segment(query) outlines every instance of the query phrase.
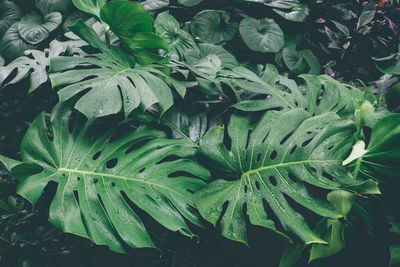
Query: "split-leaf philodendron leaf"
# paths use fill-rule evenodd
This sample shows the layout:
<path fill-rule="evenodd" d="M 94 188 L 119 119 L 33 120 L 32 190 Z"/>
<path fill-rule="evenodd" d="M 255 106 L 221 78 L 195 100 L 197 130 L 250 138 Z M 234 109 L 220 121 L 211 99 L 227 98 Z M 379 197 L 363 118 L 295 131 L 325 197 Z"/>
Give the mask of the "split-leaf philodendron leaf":
<path fill-rule="evenodd" d="M 132 204 L 144 211 L 169 230 L 178 231 L 187 236 L 194 236 L 185 221 L 201 226 L 200 220 L 193 208 L 193 192 L 204 185 L 209 178 L 208 170 L 189 159 L 197 150 L 193 143 L 186 140 L 173 140 L 165 138 L 164 133 L 143 125 L 120 137 L 114 137 L 118 127 L 96 128 L 79 113 L 74 116 L 74 111 L 67 102 L 56 106 L 52 113 L 50 130 L 46 125 L 44 112 L 33 121 L 23 139 L 21 147 L 22 164 L 18 165 L 2 158 L 3 165 L 9 165 L 11 172 L 17 174 L 22 172 L 27 168 L 32 169 L 32 164 L 37 165 L 35 173 L 25 174 L 17 189 L 18 193 L 34 204 L 38 201 L 48 183 L 52 181 L 57 183 L 57 190 L 50 206 L 49 216 L 51 223 L 66 232 L 89 238 L 97 245 L 107 245 L 112 251 L 125 252 L 127 246 L 134 248 L 155 246 L 137 212 L 131 208 Z M 51 138 L 48 134 L 49 129 L 52 133 Z"/>
<path fill-rule="evenodd" d="M 244 100 L 234 105 L 235 108 L 245 111 L 255 111 L 271 109 L 279 109 L 283 111 L 300 107 L 305 109 L 312 114 L 321 114 L 331 111 L 336 112 L 343 117 L 353 117 L 354 111 L 360 107 L 360 102 L 367 99 L 374 101 L 374 96 L 367 90 L 363 92 L 352 86 L 343 84 L 325 75 L 318 76 L 305 74 L 299 76 L 306 81 L 305 92 L 307 93 L 304 95 L 301 87 L 298 86 L 295 81 L 278 74 L 275 67 L 271 65 L 267 65 L 265 71 L 260 78 L 254 73 L 242 67 L 235 68 L 231 71 L 220 72 L 221 77 L 228 83 L 253 93 L 266 96 L 264 100 L 256 99 Z"/>
<path fill-rule="evenodd" d="M 236 115 L 232 116 L 227 129 L 231 142 L 229 150 L 224 142 L 224 130 L 221 126 L 213 128 L 205 136 L 200 146 L 201 154 L 209 160 L 212 167 L 220 170 L 225 179 L 218 179 L 196 193 L 195 202 L 201 215 L 214 225 L 220 220 L 220 228 L 223 235 L 230 239 L 247 243 L 246 226 L 244 208 L 249 217 L 250 223 L 279 231 L 287 231 L 294 234 L 305 243 L 326 243 L 312 231 L 303 217 L 290 203 L 289 199 L 321 216 L 329 218 L 338 218 L 342 215 L 329 203 L 316 197 L 307 189 L 306 184 L 319 188 L 330 189 L 337 189 L 349 185 L 354 186 L 362 183 L 348 175 L 347 169 L 340 164 L 348 153 L 354 141 L 353 135 L 356 129 L 355 124 L 348 120 L 340 120 L 339 116 L 330 112 L 313 117 L 307 112 L 302 109 L 295 109 L 284 113 L 269 111 L 264 114 L 256 124 L 252 124 L 249 116 Z M 270 211 L 275 214 L 284 229 L 280 229 L 271 218 Z"/>
<path fill-rule="evenodd" d="M 91 89 L 77 101 L 75 107 L 91 120 L 95 118 L 117 113 L 122 109 L 126 117 L 135 109 L 140 106 L 145 109 L 154 104 L 158 105 L 161 115 L 173 104 L 173 96 L 169 86 L 172 84 L 183 98 L 186 89 L 184 85 L 160 71 L 161 66 L 157 65 L 135 66 L 135 59 L 118 47 L 110 47 L 101 41 L 93 29 L 81 21 L 78 21 L 72 29 L 72 30 L 93 47 L 99 49 L 102 53 L 92 54 L 85 57 L 56 57 L 51 59 L 50 79 L 53 87 L 64 86 L 58 93 L 61 101 L 65 101 L 87 89 Z M 87 69 L 78 69 L 76 68 L 84 65 Z"/>

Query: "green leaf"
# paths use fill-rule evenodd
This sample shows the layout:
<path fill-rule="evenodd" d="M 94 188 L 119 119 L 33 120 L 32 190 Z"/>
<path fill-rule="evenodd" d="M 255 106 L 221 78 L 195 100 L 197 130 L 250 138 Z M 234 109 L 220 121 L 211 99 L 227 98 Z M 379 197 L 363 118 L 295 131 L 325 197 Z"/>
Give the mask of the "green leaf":
<path fill-rule="evenodd" d="M 238 23 L 229 23 L 230 17 L 228 12 L 217 10 L 204 10 L 195 15 L 192 20 L 190 24 L 190 30 L 192 34 L 198 37 L 200 41 L 207 43 L 216 44 L 224 41 L 228 41 L 232 39 L 236 33 L 238 28 Z"/>
<path fill-rule="evenodd" d="M 184 6 L 188 7 L 192 7 L 197 5 L 204 0 L 177 0 L 178 3 Z"/>
<path fill-rule="evenodd" d="M 394 267 L 400 265 L 400 245 L 392 245 L 394 246 L 390 246 L 390 253 L 391 257 L 389 267 Z"/>
<path fill-rule="evenodd" d="M 100 10 L 102 7 L 102 6 L 106 4 L 106 0 L 72 0 L 74 6 L 80 10 L 90 14 L 99 19 L 100 17 Z"/>
<path fill-rule="evenodd" d="M 21 162 L 4 156 L 0 155 L 0 166 L 9 172 L 11 172 L 11 169 L 20 164 Z"/>
<path fill-rule="evenodd" d="M 188 113 L 179 108 L 171 108 L 161 119 L 161 123 L 171 129 L 171 134 L 172 138 L 177 139 L 186 139 L 191 141 L 196 144 L 200 144 L 204 136 L 209 129 L 222 123 L 218 116 L 211 116 L 207 112 L 202 110 L 195 112 Z"/>
<path fill-rule="evenodd" d="M 240 22 L 239 31 L 245 44 L 252 50 L 259 52 L 277 52 L 283 47 L 284 43 L 284 39 L 283 32 L 273 19 L 266 18 L 258 20 L 250 17 L 245 18 Z"/>
<path fill-rule="evenodd" d="M 30 77 L 28 92 L 32 92 L 48 80 L 47 72 L 45 68 L 49 66 L 49 58 L 47 54 L 46 56 L 47 51 L 31 50 L 27 50 L 25 54 L 31 57 L 25 56 L 19 57 L 10 63 L 6 66 L 0 67 L 0 86 L 6 86 L 6 85 L 18 83 L 29 75 Z M 10 76 L 15 69 L 16 71 L 15 76 Z M 4 83 L 7 79 L 8 77 L 8 82 Z"/>
<path fill-rule="evenodd" d="M 354 112 L 360 108 L 360 102 L 365 99 L 365 93 L 356 88 L 339 82 L 325 75 L 317 76 L 303 74 L 299 76 L 306 81 L 305 96 L 295 81 L 283 76 L 279 76 L 276 71 L 266 69 L 262 77 L 260 78 L 252 72 L 242 67 L 238 67 L 231 71 L 219 72 L 225 82 L 250 92 L 267 96 L 262 100 L 244 100 L 234 105 L 235 108 L 245 111 L 254 111 L 272 109 L 286 110 L 301 107 L 305 109 L 312 114 L 322 114 L 328 112 L 336 112 L 341 116 L 347 118 L 354 118 Z M 276 79 L 274 78 L 270 84 L 264 81 L 269 79 L 269 77 L 279 77 Z"/>
<path fill-rule="evenodd" d="M 372 131 L 366 154 L 360 157 L 358 161 L 350 165 L 354 170 L 353 175 L 356 177 L 360 176 L 366 179 L 372 178 L 379 181 L 384 180 L 388 183 L 390 180 L 397 181 L 400 168 L 398 162 L 400 162 L 400 114 L 391 114 L 384 117 L 377 122 Z"/>
<path fill-rule="evenodd" d="M 276 12 L 276 13 L 287 20 L 297 22 L 304 22 L 306 18 L 309 14 L 310 10 L 309 10 L 307 5 L 303 4 L 301 4 L 295 6 L 289 10 L 272 9 Z"/>
<path fill-rule="evenodd" d="M 350 211 L 352 207 L 355 195 L 355 193 L 350 192 L 343 190 L 334 190 L 327 194 L 327 200 L 331 203 L 333 204 L 337 211 L 345 217 Z"/>
<path fill-rule="evenodd" d="M 311 249 L 309 261 L 310 262 L 316 259 L 328 257 L 337 253 L 342 250 L 345 244 L 343 233 L 344 229 L 344 224 L 340 222 L 341 221 L 337 220 L 328 220 L 324 223 L 326 228 L 325 239 L 328 243 L 328 245 L 314 244 Z"/>
<path fill-rule="evenodd" d="M 30 12 L 23 16 L 21 20 L 18 25 L 18 32 L 23 39 L 27 42 L 31 44 L 35 45 L 43 41 L 49 37 L 51 32 L 52 32 L 60 26 L 62 21 L 62 15 L 58 12 L 54 12 L 47 15 L 44 18 L 40 15 L 34 12 Z"/>
<path fill-rule="evenodd" d="M 35 0 L 35 4 L 36 6 L 41 12 L 43 16 L 47 15 L 54 12 L 59 12 L 64 15 L 66 15 L 70 13 L 73 7 L 73 4 L 71 0 Z"/>
<path fill-rule="evenodd" d="M 363 9 L 363 10 L 358 20 L 357 26 L 357 30 L 364 26 L 372 21 L 375 15 L 376 9 L 376 5 L 374 1 L 370 1 Z"/>
<path fill-rule="evenodd" d="M 152 11 L 160 9 L 166 7 L 170 4 L 169 0 L 144 0 L 146 1 L 142 2 L 141 3 L 144 9 L 148 11 Z"/>
<path fill-rule="evenodd" d="M 222 47 L 217 45 L 207 44 L 199 44 L 198 49 L 194 48 L 186 51 L 185 56 L 186 61 L 193 66 L 197 66 L 200 70 L 204 69 L 205 70 L 211 66 L 206 63 L 211 63 L 211 65 L 214 60 L 214 67 L 210 68 L 214 69 L 212 72 L 216 72 L 223 67 L 230 68 L 236 68 L 239 64 L 234 56 Z"/>
<path fill-rule="evenodd" d="M 116 47 L 110 48 L 100 40 L 93 29 L 81 21 L 78 21 L 72 29 L 79 36 L 86 41 L 93 47 L 99 49 L 101 53 L 88 55 L 84 57 L 56 57 L 51 59 L 50 78 L 53 87 L 64 86 L 58 93 L 61 102 L 65 101 L 89 88 L 89 90 L 76 103 L 75 108 L 82 112 L 89 120 L 94 120 L 95 118 L 117 113 L 123 109 L 126 118 L 135 109 L 141 105 L 143 110 L 154 104 L 157 104 L 161 115 L 173 104 L 173 96 L 169 86 L 174 86 L 183 96 L 185 87 L 176 80 L 160 71 L 161 65 L 136 66 L 134 69 L 134 59 L 122 50 Z M 80 66 L 85 66 L 85 69 L 81 69 Z"/>
<path fill-rule="evenodd" d="M 262 226 L 279 231 L 285 230 L 296 235 L 305 243 L 326 243 L 311 230 L 302 215 L 294 209 L 288 200 L 294 201 L 317 214 L 327 218 L 338 218 L 342 216 L 332 205 L 315 197 L 308 190 L 305 184 L 310 184 L 315 187 L 329 189 L 338 189 L 347 185 L 355 185 L 363 182 L 354 179 L 347 174 L 347 169 L 340 164 L 352 146 L 355 126 L 350 120 L 339 120 L 339 116 L 333 113 L 327 113 L 313 117 L 307 112 L 301 109 L 296 109 L 283 113 L 272 111 L 267 112 L 253 125 L 249 116 L 232 115 L 227 130 L 231 142 L 230 149 L 226 147 L 224 139 L 224 129 L 220 127 L 213 128 L 206 134 L 200 146 L 200 152 L 210 163 L 213 168 L 219 170 L 225 179 L 218 179 L 196 193 L 195 203 L 203 217 L 214 225 L 220 220 L 220 228 L 223 235 L 230 239 L 247 243 L 245 216 L 243 210 L 245 204 L 251 224 Z M 285 229 L 277 229 L 271 218 L 269 207 Z M 223 208 L 227 202 L 227 208 Z"/>
<path fill-rule="evenodd" d="M 200 219 L 193 209 L 193 196 L 192 192 L 203 186 L 209 177 L 208 170 L 189 159 L 197 151 L 192 143 L 185 140 L 168 140 L 163 133 L 143 125 L 119 137 L 112 137 L 120 130 L 115 126 L 105 125 L 104 127 L 92 125 L 79 114 L 74 114 L 68 103 L 56 106 L 52 113 L 50 130 L 53 134 L 51 141 L 47 135 L 47 128 L 44 113 L 37 117 L 32 123 L 22 141 L 21 154 L 23 161 L 37 164 L 43 169 L 40 173 L 32 174 L 19 183 L 17 192 L 35 205 L 47 184 L 52 181 L 58 184 L 56 193 L 50 205 L 49 217 L 52 224 L 64 231 L 88 238 L 98 245 L 107 245 L 112 251 L 125 252 L 126 245 L 133 248 L 155 247 L 140 217 L 131 207 L 131 203 L 151 216 L 159 223 L 171 231 L 178 231 L 187 236 L 194 236 L 185 221 L 201 226 Z"/>
<path fill-rule="evenodd" d="M 108 24 L 110 28 L 130 50 L 132 50 L 138 62 L 145 65 L 163 59 L 159 55 L 154 53 L 151 49 L 159 49 L 168 50 L 168 46 L 164 39 L 153 33 L 153 24 L 154 20 L 152 16 L 144 9 L 140 3 L 125 1 L 115 1 L 105 4 L 101 9 L 100 16 L 102 20 Z"/>
<path fill-rule="evenodd" d="M 164 39 L 168 44 L 169 50 L 174 54 L 180 59 L 183 59 L 183 55 L 187 49 L 189 49 L 197 47 L 191 35 L 187 32 L 181 29 L 180 28 L 179 23 L 173 16 L 166 12 L 161 12 L 157 17 L 155 21 L 154 26 L 158 35 Z"/>
<path fill-rule="evenodd" d="M 295 47 L 287 46 L 282 51 L 282 57 L 285 64 L 289 69 L 293 75 L 297 75 L 305 73 L 316 75 L 320 74 L 321 67 L 318 58 L 313 54 L 311 50 L 305 50 L 297 51 Z"/>
<path fill-rule="evenodd" d="M 18 29 L 18 22 L 12 25 L 3 36 L 0 42 L 0 53 L 3 58 L 8 62 L 13 60 L 23 55 L 26 50 L 36 49 L 36 46 L 26 42 L 19 34 Z"/>
<path fill-rule="evenodd" d="M 1 39 L 5 32 L 9 29 L 11 25 L 19 21 L 22 16 L 22 15 L 21 11 L 17 5 L 16 5 L 11 1 L 5 0 L 1 0 L 0 3 L 0 39 Z"/>

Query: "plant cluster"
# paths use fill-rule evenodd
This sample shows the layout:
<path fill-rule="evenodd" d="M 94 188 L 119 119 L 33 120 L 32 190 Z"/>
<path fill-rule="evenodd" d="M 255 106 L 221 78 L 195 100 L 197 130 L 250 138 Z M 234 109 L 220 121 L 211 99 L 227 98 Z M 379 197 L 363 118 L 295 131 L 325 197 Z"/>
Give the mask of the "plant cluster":
<path fill-rule="evenodd" d="M 0 263 L 5 266 L 65 266 L 78 262 L 83 266 L 107 264 L 111 257 L 122 266 L 263 266 L 343 265 L 394 266 L 400 263 L 400 199 L 398 195 L 400 163 L 400 69 L 398 27 L 400 10 L 396 1 L 364 1 L 230 0 L 157 0 L 133 1 L 81 0 L 59 1 L 48 0 L 22 1 L 0 0 L 0 108 L 3 128 L 0 133 L 1 216 Z"/>

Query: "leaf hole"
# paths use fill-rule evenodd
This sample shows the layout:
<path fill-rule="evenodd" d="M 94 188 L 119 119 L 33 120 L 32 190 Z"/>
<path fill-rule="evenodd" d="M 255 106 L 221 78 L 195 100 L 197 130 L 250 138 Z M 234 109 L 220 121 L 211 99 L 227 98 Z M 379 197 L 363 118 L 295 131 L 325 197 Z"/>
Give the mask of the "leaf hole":
<path fill-rule="evenodd" d="M 141 168 L 143 169 L 140 169 L 138 173 L 143 173 L 145 170 L 145 168 Z"/>
<path fill-rule="evenodd" d="M 313 139 L 310 139 L 306 140 L 306 141 L 302 143 L 302 147 L 304 147 L 308 145 L 312 140 Z"/>
<path fill-rule="evenodd" d="M 276 178 L 274 176 L 270 176 L 269 179 L 270 183 L 274 186 L 278 185 L 277 184 Z"/>
<path fill-rule="evenodd" d="M 255 181 L 255 185 L 258 191 L 259 189 L 260 191 L 260 185 L 258 181 Z"/>
<path fill-rule="evenodd" d="M 256 161 L 259 162 L 261 158 L 261 153 L 258 153 L 257 156 Z"/>
<path fill-rule="evenodd" d="M 248 189 L 247 185 L 245 185 L 244 188 L 244 192 L 247 193 Z"/>
<path fill-rule="evenodd" d="M 117 164 L 118 163 L 118 159 L 116 158 L 114 158 L 106 162 L 106 166 L 109 170 L 110 169 L 114 168 Z"/>
<path fill-rule="evenodd" d="M 115 187 L 116 184 L 114 183 L 116 182 L 112 182 L 111 185 L 113 187 Z"/>
<path fill-rule="evenodd" d="M 96 178 L 94 178 L 93 181 L 94 184 L 98 184 L 99 180 Z"/>
<path fill-rule="evenodd" d="M 76 181 L 80 181 L 80 177 L 75 178 L 78 180 Z"/>
<path fill-rule="evenodd" d="M 245 149 L 247 149 L 249 144 L 250 138 L 252 131 L 250 128 L 248 131 L 246 143 Z"/>
<path fill-rule="evenodd" d="M 292 132 L 291 132 L 288 134 L 281 140 L 280 145 L 283 145 L 290 137 L 294 132 L 293 130 Z"/>
<path fill-rule="evenodd" d="M 297 149 L 297 145 L 295 145 L 295 147 L 294 145 L 290 151 L 291 156 L 295 151 Z"/>
<path fill-rule="evenodd" d="M 161 164 L 161 163 L 174 161 L 180 159 L 180 157 L 176 155 L 169 155 L 158 162 L 155 164 Z"/>
<path fill-rule="evenodd" d="M 328 146 L 328 150 L 332 150 L 334 147 L 334 145 L 333 145 L 329 147 Z"/>
<path fill-rule="evenodd" d="M 288 173 L 288 178 L 294 183 L 298 182 L 297 181 L 297 180 L 296 176 L 291 173 Z"/>
<path fill-rule="evenodd" d="M 316 173 L 317 171 L 317 169 L 313 167 L 311 167 L 312 172 Z"/>
<path fill-rule="evenodd" d="M 323 176 L 328 179 L 332 181 L 335 181 L 335 178 L 331 175 L 328 173 L 324 171 L 323 173 L 322 171 L 322 176 Z"/>
<path fill-rule="evenodd" d="M 103 151 L 99 151 L 95 153 L 92 158 L 93 160 L 97 160 L 101 154 L 102 152 Z"/>
<path fill-rule="evenodd" d="M 272 160 L 276 158 L 277 154 L 277 151 L 276 150 L 272 151 L 272 152 L 270 156 L 271 161 Z"/>
<path fill-rule="evenodd" d="M 151 140 L 149 139 L 144 139 L 146 140 L 142 140 L 138 142 L 133 143 L 125 152 L 125 154 L 127 154 L 143 146 Z"/>

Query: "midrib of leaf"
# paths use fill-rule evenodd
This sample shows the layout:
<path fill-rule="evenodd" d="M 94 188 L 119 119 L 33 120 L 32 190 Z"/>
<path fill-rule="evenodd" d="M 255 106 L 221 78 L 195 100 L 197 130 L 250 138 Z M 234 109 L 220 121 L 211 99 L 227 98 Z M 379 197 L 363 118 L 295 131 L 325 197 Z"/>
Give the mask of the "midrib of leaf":
<path fill-rule="evenodd" d="M 107 173 L 88 171 L 74 169 L 62 168 L 58 168 L 60 169 L 56 169 L 60 172 L 66 172 L 71 173 L 82 174 L 83 176 L 88 175 L 90 175 L 100 177 L 107 177 L 114 178 L 126 181 L 127 180 L 131 180 L 137 182 L 144 183 L 155 186 L 163 188 L 167 190 L 172 191 L 178 194 L 183 195 L 179 193 L 179 192 L 172 189 L 159 184 L 154 183 L 141 179 L 130 177 L 118 175 Z"/>
<path fill-rule="evenodd" d="M 281 163 L 276 164 L 267 166 L 263 166 L 256 169 L 252 169 L 243 173 L 242 174 L 241 178 L 243 178 L 245 176 L 260 172 L 266 170 L 279 168 L 283 168 L 289 166 L 300 164 L 309 163 L 316 163 L 335 162 L 340 162 L 340 160 L 303 160 L 301 161 L 295 161 L 291 162 Z"/>

